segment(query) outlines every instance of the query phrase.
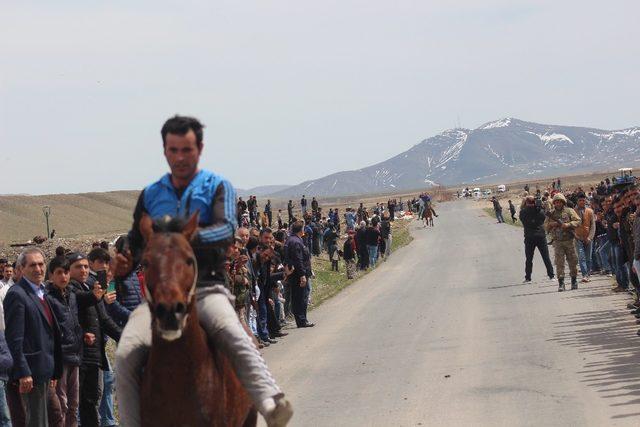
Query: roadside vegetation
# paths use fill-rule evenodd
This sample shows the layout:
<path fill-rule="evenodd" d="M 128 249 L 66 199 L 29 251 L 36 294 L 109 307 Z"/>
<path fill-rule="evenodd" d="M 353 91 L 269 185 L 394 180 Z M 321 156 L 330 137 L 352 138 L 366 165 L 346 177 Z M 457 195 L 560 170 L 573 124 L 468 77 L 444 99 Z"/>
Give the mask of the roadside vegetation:
<path fill-rule="evenodd" d="M 514 226 L 518 227 L 522 227 L 522 223 L 518 220 L 515 222 L 512 221 L 511 216 L 508 210 L 503 208 L 503 216 L 505 220 L 505 223 Z M 486 207 L 488 208 L 483 208 L 483 211 L 490 217 L 497 221 L 494 210 L 492 207 Z M 517 215 L 516 213 L 516 217 L 517 219 Z"/>
<path fill-rule="evenodd" d="M 309 308 L 317 307 L 372 270 L 358 271 L 353 279 L 348 280 L 346 276 L 346 269 L 344 261 L 340 259 L 338 272 L 332 271 L 330 262 L 327 254 L 323 252 L 321 256 L 312 258 L 312 265 L 315 276 L 312 280 L 312 304 Z M 413 221 L 397 220 L 392 223 L 392 254 L 389 262 L 393 262 L 394 255 L 394 251 L 410 243 L 413 239 L 409 231 L 409 226 Z M 339 244 L 340 250 L 345 240 L 341 240 Z"/>

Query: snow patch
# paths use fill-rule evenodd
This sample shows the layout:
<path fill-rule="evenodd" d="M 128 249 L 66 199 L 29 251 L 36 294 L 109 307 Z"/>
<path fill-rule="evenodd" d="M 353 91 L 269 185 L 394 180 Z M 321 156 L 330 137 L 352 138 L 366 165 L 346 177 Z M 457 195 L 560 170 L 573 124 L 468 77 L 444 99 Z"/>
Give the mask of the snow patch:
<path fill-rule="evenodd" d="M 467 132 L 461 131 L 456 131 L 457 142 L 444 151 L 440 159 L 434 168 L 438 168 L 442 166 L 451 160 L 456 160 L 459 156 L 459 155 L 467 140 L 468 136 Z M 429 168 L 431 165 L 430 160 L 429 162 Z"/>
<path fill-rule="evenodd" d="M 635 137 L 636 135 L 640 135 L 640 127 L 632 128 L 621 130 L 602 133 L 598 132 L 588 132 L 591 134 L 602 139 L 611 140 L 615 137 L 618 136 Z"/>
<path fill-rule="evenodd" d="M 511 122 L 511 118 L 504 118 L 506 119 L 501 119 L 496 121 L 490 122 L 481 126 L 479 129 L 490 129 L 506 127 L 510 126 Z"/>
<path fill-rule="evenodd" d="M 550 143 L 560 142 L 561 143 L 568 143 L 573 145 L 574 143 L 570 138 L 563 134 L 553 132 L 553 133 L 538 134 L 538 133 L 527 131 L 527 133 L 537 136 L 546 146 Z"/>

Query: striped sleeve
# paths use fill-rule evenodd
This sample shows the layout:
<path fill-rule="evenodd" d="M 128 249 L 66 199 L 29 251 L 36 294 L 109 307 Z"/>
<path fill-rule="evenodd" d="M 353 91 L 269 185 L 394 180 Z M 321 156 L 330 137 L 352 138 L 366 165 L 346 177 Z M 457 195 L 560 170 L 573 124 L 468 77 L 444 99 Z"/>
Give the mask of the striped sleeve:
<path fill-rule="evenodd" d="M 234 235 L 237 226 L 236 209 L 236 192 L 232 185 L 226 180 L 222 180 L 216 189 L 212 202 L 212 221 L 211 226 L 199 230 L 199 238 L 202 243 L 213 243 L 229 239 Z"/>

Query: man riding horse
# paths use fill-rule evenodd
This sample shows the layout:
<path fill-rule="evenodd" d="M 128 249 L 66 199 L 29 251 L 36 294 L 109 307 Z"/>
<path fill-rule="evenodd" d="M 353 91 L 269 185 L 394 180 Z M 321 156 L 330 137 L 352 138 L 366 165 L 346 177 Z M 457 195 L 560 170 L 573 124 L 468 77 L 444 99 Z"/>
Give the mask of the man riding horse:
<path fill-rule="evenodd" d="M 222 267 L 227 246 L 232 242 L 237 224 L 235 190 L 227 180 L 211 172 L 197 168 L 203 146 L 203 126 L 196 118 L 176 116 L 167 120 L 161 130 L 165 157 L 172 172 L 144 189 L 140 195 L 134 213 L 134 224 L 128 236 L 128 249 L 116 255 L 115 268 L 117 277 L 126 277 L 138 263 L 144 246 L 144 240 L 139 228 L 141 219 L 146 215 L 154 219 L 170 216 L 187 218 L 195 213 L 199 212 L 199 228 L 191 243 L 194 250 L 198 268 L 196 291 L 198 318 L 209 339 L 228 356 L 239 379 L 269 426 L 285 426 L 292 414 L 291 407 L 270 373 L 264 360 L 243 328 L 230 301 L 230 294 L 224 286 Z M 143 304 L 133 312 L 124 330 L 116 352 L 117 387 L 120 419 L 127 427 L 140 425 L 140 378 L 152 340 L 151 317 L 148 305 Z"/>

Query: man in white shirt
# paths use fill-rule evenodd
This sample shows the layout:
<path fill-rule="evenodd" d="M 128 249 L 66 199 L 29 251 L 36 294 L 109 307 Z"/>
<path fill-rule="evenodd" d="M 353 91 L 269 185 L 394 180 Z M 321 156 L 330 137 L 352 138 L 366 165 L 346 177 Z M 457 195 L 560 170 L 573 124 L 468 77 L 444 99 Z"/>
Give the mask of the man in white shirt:
<path fill-rule="evenodd" d="M 10 286 L 14 284 L 13 278 L 14 270 L 11 264 L 6 264 L 4 267 L 2 271 L 2 277 L 0 280 L 0 287 Z"/>

